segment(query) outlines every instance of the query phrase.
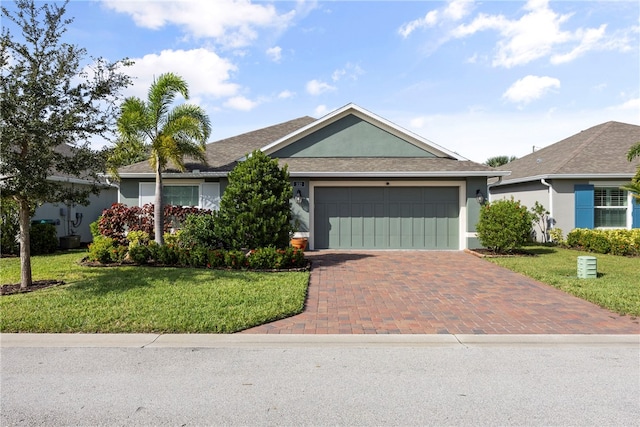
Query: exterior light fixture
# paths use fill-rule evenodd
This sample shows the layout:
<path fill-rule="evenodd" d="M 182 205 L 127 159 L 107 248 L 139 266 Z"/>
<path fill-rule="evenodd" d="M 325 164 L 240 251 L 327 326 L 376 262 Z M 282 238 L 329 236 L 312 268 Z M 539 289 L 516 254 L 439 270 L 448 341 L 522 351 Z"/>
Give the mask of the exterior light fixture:
<path fill-rule="evenodd" d="M 294 198 L 295 202 L 300 205 L 301 204 L 302 204 L 303 199 L 302 194 L 300 190 L 297 190 L 297 191 Z"/>
<path fill-rule="evenodd" d="M 484 195 L 483 194 L 480 189 L 477 189 L 476 192 L 476 201 L 481 205 L 483 205 L 484 204 L 486 200 Z"/>

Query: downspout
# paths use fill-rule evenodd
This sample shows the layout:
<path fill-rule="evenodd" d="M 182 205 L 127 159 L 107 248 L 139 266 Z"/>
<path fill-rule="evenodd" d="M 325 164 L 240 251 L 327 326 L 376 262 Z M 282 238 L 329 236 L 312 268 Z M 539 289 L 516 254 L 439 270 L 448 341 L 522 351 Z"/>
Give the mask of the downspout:
<path fill-rule="evenodd" d="M 498 185 L 502 182 L 503 178 L 503 176 L 499 176 L 497 181 L 491 184 L 488 184 L 487 187 L 487 202 L 490 203 L 492 202 L 492 198 L 491 189 L 492 187 Z"/>
<path fill-rule="evenodd" d="M 552 184 L 548 183 L 544 178 L 541 178 L 540 183 L 548 187 L 548 199 L 549 223 L 549 229 L 555 228 L 554 227 L 554 223 L 553 202 L 553 189 Z"/>

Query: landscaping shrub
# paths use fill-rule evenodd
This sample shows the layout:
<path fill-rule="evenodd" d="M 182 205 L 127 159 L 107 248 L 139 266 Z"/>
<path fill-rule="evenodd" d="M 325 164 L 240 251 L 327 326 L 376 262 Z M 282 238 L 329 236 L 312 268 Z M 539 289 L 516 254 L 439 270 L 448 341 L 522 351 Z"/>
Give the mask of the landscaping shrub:
<path fill-rule="evenodd" d="M 53 253 L 57 250 L 59 246 L 56 228 L 53 224 L 38 223 L 31 225 L 30 240 L 30 249 L 32 255 L 47 254 Z"/>
<path fill-rule="evenodd" d="M 17 254 L 19 250 L 17 237 L 19 233 L 19 213 L 18 204 L 12 199 L 8 197 L 3 197 L 0 203 L 0 254 Z"/>
<path fill-rule="evenodd" d="M 130 260 L 135 263 L 143 265 L 148 263 L 151 253 L 148 246 L 144 245 L 135 245 L 133 246 L 129 246 L 128 251 L 128 255 Z"/>
<path fill-rule="evenodd" d="M 208 258 L 207 267 L 212 268 L 221 268 L 225 266 L 225 255 L 226 251 L 221 249 L 216 250 L 208 251 Z"/>
<path fill-rule="evenodd" d="M 281 170 L 276 160 L 259 151 L 255 151 L 244 161 L 239 163 L 228 175 L 229 183 L 221 199 L 220 210 L 216 217 L 216 234 L 226 247 L 233 249 L 253 249 L 272 246 L 283 248 L 288 247 L 290 235 L 293 231 L 291 205 L 292 189 L 286 164 Z"/>
<path fill-rule="evenodd" d="M 177 247 L 165 243 L 164 245 L 159 245 L 153 241 L 151 241 L 148 246 L 150 253 L 150 258 L 154 260 L 156 263 L 169 266 L 178 264 L 179 258 Z"/>
<path fill-rule="evenodd" d="M 189 248 L 181 247 L 177 247 L 176 250 L 178 254 L 178 263 L 183 266 L 199 268 L 207 267 L 208 263 L 208 250 L 203 247 L 195 247 Z"/>
<path fill-rule="evenodd" d="M 133 247 L 143 245 L 148 245 L 150 238 L 149 233 L 142 231 L 131 231 L 127 234 L 126 238 L 128 242 L 128 245 L 130 249 Z"/>
<path fill-rule="evenodd" d="M 216 235 L 215 230 L 216 217 L 214 213 L 209 214 L 197 215 L 190 214 L 186 218 L 181 230 L 180 241 L 180 246 L 191 247 L 198 246 L 211 249 L 215 249 L 219 248 L 223 245 Z"/>
<path fill-rule="evenodd" d="M 627 256 L 640 256 L 640 229 L 624 230 L 626 229 L 612 230 L 574 229 L 567 236 L 566 243 L 567 247 L 603 254 L 610 253 L 614 255 Z"/>
<path fill-rule="evenodd" d="M 91 261 L 99 262 L 103 264 L 107 264 L 116 262 L 120 262 L 123 260 L 126 253 L 126 247 L 118 246 L 116 240 L 105 236 L 97 236 L 89 246 L 88 251 L 88 259 Z M 125 252 L 121 254 L 123 248 Z"/>
<path fill-rule="evenodd" d="M 129 207 L 120 203 L 115 203 L 108 209 L 104 210 L 99 220 L 98 228 L 101 235 L 113 238 L 121 245 L 127 245 L 127 233 L 133 231 L 144 231 L 149 235 L 150 239 L 154 239 L 153 204 L 146 204 L 142 207 L 133 206 Z M 172 229 L 176 229 L 181 227 L 188 215 L 210 214 L 212 211 L 191 207 L 181 207 L 168 205 L 164 207 L 164 231 L 168 232 Z"/>
<path fill-rule="evenodd" d="M 97 220 L 89 224 L 89 226 L 90 232 L 93 238 L 94 238 L 100 235 L 99 223 L 101 218 L 100 216 Z"/>
<path fill-rule="evenodd" d="M 282 256 L 275 247 L 267 247 L 258 249 L 252 252 L 248 258 L 248 264 L 251 269 L 273 269 L 278 268 L 277 266 L 281 264 Z"/>
<path fill-rule="evenodd" d="M 532 229 L 532 216 L 525 206 L 521 205 L 519 201 L 515 201 L 513 198 L 509 200 L 505 199 L 486 204 L 481 207 L 479 221 L 476 227 L 477 231 L 478 237 L 482 245 L 498 253 L 505 253 L 510 252 L 521 247 L 529 240 Z"/>
<path fill-rule="evenodd" d="M 558 245 L 562 245 L 566 244 L 563 233 L 562 229 L 558 228 L 553 228 L 549 231 L 549 235 L 550 237 L 552 242 Z"/>
<path fill-rule="evenodd" d="M 225 252 L 225 266 L 232 269 L 243 269 L 249 266 L 248 262 L 247 257 L 244 251 L 238 250 L 229 250 Z"/>

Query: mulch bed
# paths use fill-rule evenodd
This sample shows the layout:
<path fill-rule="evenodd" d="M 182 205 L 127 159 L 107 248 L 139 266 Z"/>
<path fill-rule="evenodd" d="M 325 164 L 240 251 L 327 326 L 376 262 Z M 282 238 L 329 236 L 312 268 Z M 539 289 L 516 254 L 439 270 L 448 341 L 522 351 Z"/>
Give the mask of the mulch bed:
<path fill-rule="evenodd" d="M 532 257 L 537 255 L 528 251 L 524 250 L 515 250 L 509 253 L 498 253 L 489 249 L 465 249 L 465 251 L 474 255 L 481 258 L 507 257 Z"/>
<path fill-rule="evenodd" d="M 9 295 L 21 293 L 31 292 L 48 288 L 63 285 L 66 283 L 64 281 L 56 280 L 42 280 L 40 281 L 33 281 L 32 285 L 25 289 L 24 290 L 20 289 L 20 284 L 5 284 L 1 285 L 0 290 L 0 296 Z"/>

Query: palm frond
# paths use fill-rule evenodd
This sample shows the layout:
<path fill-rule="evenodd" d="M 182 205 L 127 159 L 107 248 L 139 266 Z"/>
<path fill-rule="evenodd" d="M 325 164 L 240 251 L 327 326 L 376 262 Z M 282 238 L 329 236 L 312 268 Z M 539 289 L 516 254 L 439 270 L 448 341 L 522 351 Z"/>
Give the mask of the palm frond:
<path fill-rule="evenodd" d="M 640 142 L 638 142 L 630 148 L 629 152 L 627 154 L 627 158 L 630 162 L 631 161 L 637 157 L 640 157 Z"/>
<path fill-rule="evenodd" d="M 168 112 L 175 99 L 178 94 L 182 95 L 185 99 L 189 99 L 188 85 L 183 78 L 173 73 L 168 72 L 160 75 L 149 88 L 148 97 L 148 104 L 149 108 L 153 113 L 158 123 Z M 163 127 L 158 125 L 158 128 Z"/>

